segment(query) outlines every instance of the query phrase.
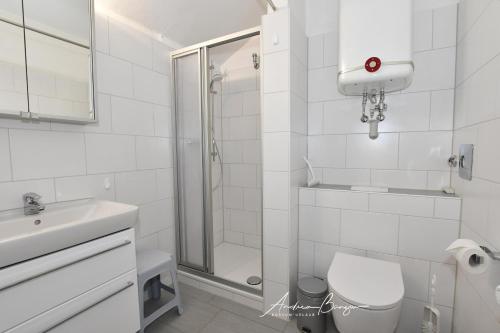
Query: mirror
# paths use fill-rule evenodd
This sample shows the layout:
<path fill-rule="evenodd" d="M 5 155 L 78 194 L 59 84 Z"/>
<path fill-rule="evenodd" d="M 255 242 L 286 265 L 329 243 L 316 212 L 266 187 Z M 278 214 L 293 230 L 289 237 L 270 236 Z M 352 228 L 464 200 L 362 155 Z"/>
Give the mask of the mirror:
<path fill-rule="evenodd" d="M 70 118 L 93 119 L 92 107 L 89 102 L 90 88 L 90 54 L 89 49 L 48 36 L 34 31 L 26 30 L 26 52 L 28 85 L 30 101 L 30 112 L 38 114 L 42 117 L 49 116 L 60 118 Z"/>
<path fill-rule="evenodd" d="M 17 49 L 0 54 L 0 65 L 4 63 L 19 67 L 24 79 L 20 76 L 15 79 L 16 87 L 8 86 L 7 78 L 15 76 L 0 66 L 0 94 L 8 87 L 19 95 L 24 92 L 24 106 L 8 98 L 0 100 L 0 113 L 9 116 L 21 116 L 25 118 L 77 122 L 95 122 L 94 101 L 93 51 L 92 44 L 93 18 L 93 0 L 1 0 L 0 9 L 0 22 L 6 26 L 0 33 L 1 42 L 0 51 L 6 48 L 14 48 L 13 40 L 16 38 Z M 21 12 L 17 11 L 20 6 Z"/>
<path fill-rule="evenodd" d="M 88 47 L 90 46 L 90 23 L 91 21 L 89 0 L 24 0 L 24 12 L 25 26 L 31 30 L 39 32 Z"/>
<path fill-rule="evenodd" d="M 22 9 L 22 0 L 0 0 L 0 20 L 15 24 L 22 26 L 23 22 Z"/>
<path fill-rule="evenodd" d="M 23 112 L 28 112 L 28 96 L 26 80 L 26 74 L 25 57 L 23 28 L 18 26 L 0 21 L 0 113 L 12 116 L 18 116 Z"/>

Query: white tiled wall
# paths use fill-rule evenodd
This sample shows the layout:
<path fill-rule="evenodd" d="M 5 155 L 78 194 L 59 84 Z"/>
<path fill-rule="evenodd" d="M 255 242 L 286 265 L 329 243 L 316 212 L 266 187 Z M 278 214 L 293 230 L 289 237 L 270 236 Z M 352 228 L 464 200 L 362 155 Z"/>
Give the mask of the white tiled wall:
<path fill-rule="evenodd" d="M 98 95 L 98 124 L 79 125 L 44 122 L 40 123 L 27 123 L 11 119 L 0 119 L 0 211 L 22 207 L 21 194 L 31 191 L 40 193 L 45 204 L 91 197 L 126 202 L 140 206 L 140 220 L 137 227 L 137 247 L 160 248 L 170 252 L 175 251 L 173 226 L 172 143 L 170 124 L 170 100 L 168 64 L 170 48 L 146 35 L 98 12 L 96 18 Z M 111 185 L 109 189 L 104 189 L 107 182 Z"/>
<path fill-rule="evenodd" d="M 414 15 L 414 54 L 415 70 L 414 83 L 405 91 L 387 96 L 388 110 L 386 120 L 380 124 L 380 136 L 375 142 L 368 138 L 368 125 L 360 123 L 361 107 L 361 98 L 346 98 L 337 91 L 337 45 L 336 8 L 338 1 L 313 0 L 307 2 L 307 28 L 309 36 L 308 79 L 308 156 L 323 183 L 385 186 L 402 188 L 439 189 L 448 184 L 450 175 L 447 160 L 451 152 L 455 72 L 455 34 L 457 6 L 450 1 L 445 5 L 421 6 L 417 6 Z"/>
<path fill-rule="evenodd" d="M 498 32 L 500 28 L 500 1 L 496 0 L 475 1 L 471 0 L 461 0 L 459 7 L 457 56 L 457 81 L 455 103 L 455 121 L 453 147 L 454 153 L 458 153 L 460 144 L 475 144 L 472 181 L 466 181 L 458 177 L 456 168 L 452 173 L 452 184 L 463 198 L 462 212 L 461 237 L 471 239 L 494 250 L 500 250 L 500 223 L 498 211 L 500 196 L 500 175 L 498 167 L 499 157 L 498 144 L 500 128 L 500 104 L 497 99 L 500 89 L 500 40 Z M 500 307 L 495 300 L 494 293 L 495 287 L 500 284 L 500 266 L 494 263 L 488 272 L 479 276 L 472 276 L 458 269 L 454 323 L 454 332 L 461 333 L 476 331 L 491 333 L 500 331 Z"/>
<path fill-rule="evenodd" d="M 303 19 L 304 2 L 297 1 L 289 6 L 263 17 L 263 33 L 262 37 L 263 53 L 263 109 L 262 113 L 263 149 L 263 215 L 264 298 L 265 308 L 276 302 L 289 290 L 288 302 L 295 302 L 298 265 L 298 186 L 305 183 L 305 167 L 302 157 L 307 155 L 307 84 L 307 41 Z"/>
<path fill-rule="evenodd" d="M 442 314 L 442 332 L 451 332 L 451 314 L 453 310 L 456 266 L 454 260 L 445 252 L 445 248 L 458 237 L 461 199 L 453 197 L 433 196 L 405 194 L 373 193 L 328 189 L 301 188 L 299 193 L 300 207 L 299 230 L 299 275 L 325 278 L 334 255 L 338 251 L 401 263 L 405 288 L 405 297 L 398 332 L 404 333 L 419 332 L 424 306 L 429 300 L 430 279 L 434 273 L 437 277 L 437 287 L 436 302 Z"/>
<path fill-rule="evenodd" d="M 260 98 L 260 69 L 254 69 L 252 54 L 260 54 L 260 37 L 257 36 L 210 49 L 210 63 L 214 65 L 213 73 L 221 73 L 224 77 L 222 83 L 215 83 L 213 87 L 217 94 L 211 95 L 214 99 L 215 136 L 222 156 L 224 178 L 220 188 L 224 192 L 214 194 L 221 196 L 220 204 L 223 214 L 216 217 L 223 220 L 223 228 L 214 230 L 214 244 L 219 244 L 223 241 L 255 248 L 261 248 L 262 228 L 262 176 Z M 213 181 L 218 183 L 220 175 L 220 168 L 216 166 L 213 170 Z M 215 212 L 220 207 L 214 207 Z"/>
<path fill-rule="evenodd" d="M 281 133 L 288 138 L 283 148 L 289 157 L 289 145 L 291 117 L 290 112 L 291 99 L 290 84 L 290 10 L 286 8 L 273 13 L 263 16 L 262 26 L 263 80 L 262 90 L 263 94 L 262 126 L 263 136 L 263 231 L 264 237 L 263 252 L 264 308 L 267 308 L 281 298 L 285 292 L 290 291 L 290 275 L 282 277 L 273 266 L 279 262 L 289 263 L 290 228 L 290 182 L 289 159 L 284 167 L 277 167 L 265 156 L 271 156 L 273 151 L 268 151 L 267 140 Z M 271 233 L 281 227 L 280 232 L 284 233 L 283 237 L 276 237 Z M 277 65 L 284 64 L 284 68 Z"/>

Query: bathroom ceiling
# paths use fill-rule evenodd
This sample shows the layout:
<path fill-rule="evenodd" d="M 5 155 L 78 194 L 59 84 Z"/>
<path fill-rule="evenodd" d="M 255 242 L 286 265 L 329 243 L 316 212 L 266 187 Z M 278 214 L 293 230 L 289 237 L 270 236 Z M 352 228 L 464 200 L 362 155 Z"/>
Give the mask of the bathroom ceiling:
<path fill-rule="evenodd" d="M 265 12 L 264 2 L 260 0 L 140 0 L 95 0 L 97 5 L 105 7 L 119 15 L 126 17 L 139 23 L 154 31 L 162 33 L 171 40 L 185 46 L 255 26 L 260 25 L 260 18 Z"/>

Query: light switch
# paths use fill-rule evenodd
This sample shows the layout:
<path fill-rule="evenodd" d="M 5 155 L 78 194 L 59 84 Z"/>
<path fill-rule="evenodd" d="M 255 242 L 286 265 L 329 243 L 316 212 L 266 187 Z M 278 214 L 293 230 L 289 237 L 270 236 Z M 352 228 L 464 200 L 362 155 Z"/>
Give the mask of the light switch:
<path fill-rule="evenodd" d="M 500 305 L 500 285 L 496 287 L 495 295 L 496 295 L 497 304 Z"/>

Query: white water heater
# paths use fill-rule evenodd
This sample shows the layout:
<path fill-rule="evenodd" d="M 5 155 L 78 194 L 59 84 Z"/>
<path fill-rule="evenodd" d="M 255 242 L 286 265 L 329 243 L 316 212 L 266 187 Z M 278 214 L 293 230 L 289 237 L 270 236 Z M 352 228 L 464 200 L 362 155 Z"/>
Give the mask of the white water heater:
<path fill-rule="evenodd" d="M 341 93 L 347 95 L 361 95 L 365 92 L 379 91 L 391 92 L 405 89 L 410 85 L 413 75 L 412 46 L 412 0 L 340 0 L 339 17 L 339 59 L 338 86 Z"/>
<path fill-rule="evenodd" d="M 339 42 L 338 89 L 340 93 L 350 96 L 363 96 L 361 121 L 370 124 L 370 138 L 374 139 L 378 137 L 378 122 L 383 121 L 387 107 L 384 101 L 386 93 L 402 90 L 408 87 L 412 81 L 414 70 L 414 66 L 412 58 L 412 29 L 413 5 L 412 0 L 339 0 Z M 366 105 L 369 100 L 372 106 L 366 113 Z"/>

